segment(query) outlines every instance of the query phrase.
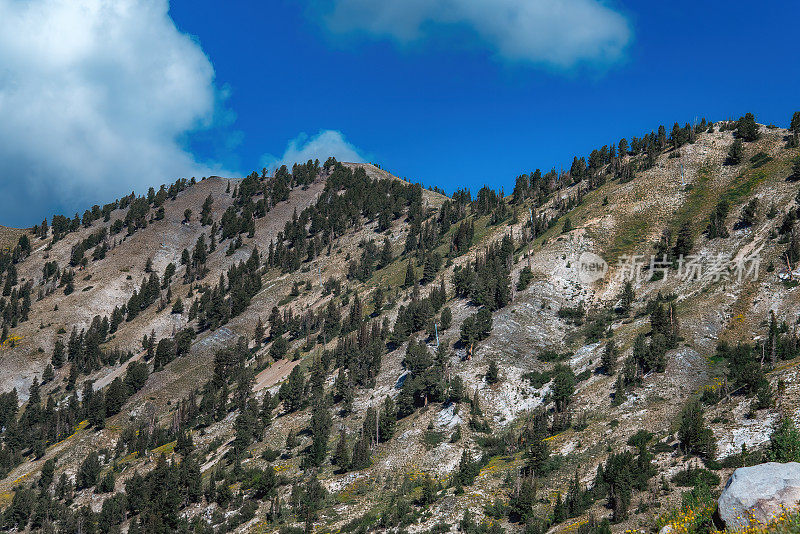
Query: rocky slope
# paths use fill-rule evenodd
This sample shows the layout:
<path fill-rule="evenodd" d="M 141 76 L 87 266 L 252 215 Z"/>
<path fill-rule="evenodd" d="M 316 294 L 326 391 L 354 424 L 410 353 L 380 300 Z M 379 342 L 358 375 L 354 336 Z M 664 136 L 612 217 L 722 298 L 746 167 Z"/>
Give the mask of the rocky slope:
<path fill-rule="evenodd" d="M 212 228 L 199 220 L 205 199 L 213 198 L 209 218 L 221 228 L 226 212 L 242 213 L 237 192 L 244 182 L 213 177 L 190 184 L 163 203 L 163 219 L 150 207 L 145 228 L 109 235 L 113 224 L 132 208 L 112 210 L 110 218 L 83 224 L 57 241 L 28 232 L 31 248 L 15 265 L 18 287 L 33 283 L 28 318 L 11 326 L 1 352 L 0 393 L 15 389 L 22 406 L 29 400 L 32 386 L 43 404 L 66 407 L 90 379 L 96 392 L 127 376 L 131 362 L 147 362 L 150 377 L 98 426 L 79 419 L 60 440 L 22 449 L 0 482 L 0 506 L 6 506 L 6 529 L 66 528 L 56 520 L 20 524 L 8 519 L 17 495 L 39 480 L 48 460 L 55 460 L 54 476 L 75 480 L 90 451 L 100 451 L 101 474 L 114 473 L 116 491 L 123 492 L 131 477 L 158 470 L 162 455 L 179 463 L 190 455 L 199 465 L 203 488 L 224 476 L 233 496 L 226 502 L 209 495 L 180 504 L 180 518 L 195 528 L 263 532 L 302 527 L 322 531 L 465 529 L 616 531 L 660 528 L 681 505 L 687 468 L 709 469 L 712 494 L 734 469 L 769 447 L 773 427 L 781 416 L 796 420 L 800 389 L 794 352 L 773 362 L 770 353 L 757 360 L 772 395 L 748 394 L 734 383 L 730 361 L 717 352 L 718 343 L 754 343 L 765 351 L 772 332 L 791 337 L 797 327 L 798 288 L 784 258 L 795 232 L 780 229 L 798 203 L 798 185 L 789 178 L 799 150 L 787 147 L 787 130 L 759 126 L 760 138 L 746 143 L 740 164 L 726 164 L 736 130 L 718 126 L 675 149 L 663 148 L 649 167 L 641 154 L 615 157 L 594 172 L 604 180 L 580 180 L 565 174 L 545 197 L 500 198 L 500 206 L 481 213 L 480 200 L 462 203 L 466 212 L 429 244 L 408 252 L 408 234 L 418 235 L 441 218 L 447 197 L 422 189 L 419 215 L 413 205 L 395 208 L 392 220 L 361 214 L 322 240 L 322 246 L 296 269 L 268 264 L 268 252 L 302 212 L 327 194 L 332 172 L 327 166 L 253 220 L 254 228 L 218 242 L 203 264 L 207 272 L 200 280 L 189 277 L 181 259 Z M 329 304 L 345 318 L 360 298 L 354 337 L 374 326 L 393 330 L 403 310 L 443 283 L 453 324 L 443 329 L 438 311 L 408 337 L 381 337 L 381 356 L 363 385 L 350 383 L 341 394 L 342 356 L 335 356 L 317 385 L 329 400 L 317 405 L 310 379 L 302 396 L 309 402 L 292 411 L 281 388 L 295 368 L 312 377 L 325 352 L 346 354 L 341 331 L 328 338 L 323 323 L 300 335 L 285 334 L 287 349 L 276 353 L 268 319 L 276 306 L 282 314 L 328 313 Z M 117 349 L 131 356 L 79 375 L 71 391 L 69 360 L 47 381 L 43 376 L 57 344 L 128 302 L 150 270 L 161 275 L 170 263 L 178 267 L 170 282 L 159 289 L 158 299 L 102 341 L 102 351 Z M 237 439 L 248 404 L 236 404 L 240 379 L 231 379 L 221 410 L 183 425 L 184 399 L 201 404 L 215 378 L 218 351 L 235 346 L 241 336 L 246 340 L 249 395 L 259 408 L 267 392 L 284 401 L 269 408 L 271 424 L 252 433 L 243 452 Z M 460 297 L 454 279 L 471 263 L 491 255 L 486 248 L 507 238 L 514 242 L 503 268 L 510 283 L 509 301 L 493 311 L 490 335 L 475 342 L 460 340 L 462 324 L 477 312 L 476 297 Z M 439 350 L 440 385 L 396 422 L 391 439 L 368 439 L 370 408 L 382 413 L 387 396 L 400 406 L 406 382 L 417 378 L 405 360 L 415 339 L 426 343 L 431 356 Z M 240 313 L 211 328 L 201 328 L 188 308 L 234 266 L 251 258 L 255 250 L 260 286 Z M 667 228 L 671 250 L 683 226 L 691 230 L 691 253 L 703 259 L 707 275 L 688 280 L 671 267 L 662 279 L 650 281 L 650 270 L 634 281 L 630 311 L 620 312 L 627 263 L 638 254 L 646 265 Z M 598 486 L 597 472 L 615 452 L 649 452 L 652 474 L 631 488 L 624 515 Z M 638 336 L 654 339 L 653 308 L 663 302 L 677 335 L 653 368 L 632 363 Z M 713 453 L 688 450 L 681 437 L 681 414 L 688 400 L 702 396 L 705 423 L 715 445 Z M 187 352 L 156 368 L 141 338 L 169 339 L 186 327 L 198 331 Z M 174 433 L 134 454 L 120 446 L 143 421 Z M 69 267 L 75 246 L 105 227 L 106 257 Z M 88 504 L 102 531 L 103 502 L 111 495 L 87 487 L 62 502 L 72 511 Z M 343 431 L 350 451 L 367 440 L 368 462 L 350 469 L 331 464 Z M 363 277 L 353 270 L 372 238 L 380 251 L 386 237 L 392 256 Z M 281 481 L 264 497 L 236 472 L 272 469 Z M 579 271 L 584 253 L 595 253 L 610 263 L 606 276 L 592 281 Z M 316 412 L 330 410 L 324 458 L 314 462 Z M 61 270 L 74 268 L 73 292 L 43 274 L 43 265 L 55 261 Z M 453 253 L 453 237 L 463 221 L 474 224 L 474 236 L 463 254 Z M 704 231 L 722 199 L 729 208 L 720 218 L 728 236 L 711 238 Z M 347 164 L 342 167 L 377 180 L 400 181 L 376 166 Z M 564 405 L 559 405 L 558 365 L 570 368 L 573 384 Z M 140 528 L 143 514 L 128 510 L 112 526 L 125 532 Z M 559 507 L 577 486 L 582 504 L 562 515 Z M 326 491 L 313 507 L 302 504 L 316 481 Z M 443 260 L 426 284 L 425 263 L 435 251 Z M 602 367 L 603 354 L 612 339 L 615 346 L 613 373 Z M 751 224 L 739 224 L 741 209 L 757 198 Z M 546 444 L 548 464 L 534 464 L 538 442 Z M 532 236 L 531 214 L 551 221 Z M 727 269 L 731 263 L 752 267 L 757 257 L 758 274 Z M 409 261 L 423 284 L 405 284 Z M 466 457 L 474 460 L 473 480 L 462 479 Z M 630 181 L 614 171 L 627 165 L 638 168 Z M 372 302 L 379 289 L 386 304 L 376 313 Z M 726 261 L 724 276 L 711 270 L 719 257 Z M 191 435 L 192 452 L 178 445 L 184 433 Z M 255 176 L 258 183 L 272 187 L 275 177 Z M 525 484 L 533 484 L 535 497 L 524 501 Z M 176 298 L 182 298 L 186 309 L 172 314 Z M 269 334 L 253 339 L 260 320 Z M 341 291 L 324 287 L 330 278 L 341 283 Z M 770 329 L 771 312 L 785 328 Z M 633 436 L 649 431 L 642 449 Z M 534 430 L 546 420 L 546 438 Z M 620 383 L 634 364 L 629 385 Z M 290 433 L 300 444 L 287 448 Z M 246 513 L 243 501 L 256 503 Z"/>

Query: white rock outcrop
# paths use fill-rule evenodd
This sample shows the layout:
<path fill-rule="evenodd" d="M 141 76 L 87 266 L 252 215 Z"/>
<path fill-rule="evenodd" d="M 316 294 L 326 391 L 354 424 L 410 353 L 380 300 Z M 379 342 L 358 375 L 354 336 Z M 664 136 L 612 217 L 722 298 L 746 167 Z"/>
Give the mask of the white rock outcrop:
<path fill-rule="evenodd" d="M 718 501 L 718 514 L 729 531 L 743 528 L 752 523 L 766 523 L 786 509 L 797 508 L 800 500 L 800 463 L 795 462 L 785 463 L 770 462 L 754 466 L 736 469 L 728 481 Z"/>

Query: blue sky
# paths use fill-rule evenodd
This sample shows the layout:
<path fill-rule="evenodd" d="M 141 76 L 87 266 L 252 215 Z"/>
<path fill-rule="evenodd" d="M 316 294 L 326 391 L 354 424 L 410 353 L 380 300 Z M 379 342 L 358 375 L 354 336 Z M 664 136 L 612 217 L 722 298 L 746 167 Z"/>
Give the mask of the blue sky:
<path fill-rule="evenodd" d="M 0 38 L 0 115 L 11 116 L 13 128 L 0 126 L 0 141 L 10 140 L 12 148 L 0 149 L 0 225 L 30 225 L 55 212 L 70 212 L 182 176 L 209 173 L 240 174 L 265 165 L 329 151 L 375 162 L 398 175 L 445 188 L 492 186 L 510 191 L 518 173 L 570 163 L 573 155 L 677 121 L 682 124 L 701 117 L 717 120 L 754 112 L 760 122 L 786 125 L 792 112 L 799 109 L 800 70 L 793 27 L 800 14 L 798 4 L 726 2 L 650 2 L 578 0 L 383 0 L 279 0 L 263 2 L 192 0 L 119 0 L 130 9 L 121 14 L 95 0 L 75 0 L 85 9 L 77 14 L 57 0 L 34 0 L 45 22 Z M 29 38 L 54 27 L 62 34 L 50 49 Z M 15 0 L 0 0 L 0 21 L 23 10 Z M 61 93 L 36 89 L 61 79 Z"/>

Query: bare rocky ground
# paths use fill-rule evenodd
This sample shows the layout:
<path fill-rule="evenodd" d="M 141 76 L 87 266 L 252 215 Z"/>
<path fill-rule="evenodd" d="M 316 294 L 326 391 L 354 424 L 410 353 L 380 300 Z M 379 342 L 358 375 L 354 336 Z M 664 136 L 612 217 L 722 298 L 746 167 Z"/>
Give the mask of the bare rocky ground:
<path fill-rule="evenodd" d="M 493 332 L 468 361 L 462 348 L 454 350 L 448 372 L 462 376 L 470 396 L 476 393 L 495 433 L 524 424 L 528 415 L 545 401 L 550 386 L 535 390 L 522 374 L 551 367 L 537 358 L 545 349 L 571 353 L 568 362 L 576 374 L 589 369 L 590 377 L 579 384 L 573 406 L 587 420 L 583 430 L 570 429 L 548 439 L 552 451 L 565 457 L 564 467 L 546 482 L 541 495 L 553 500 L 576 472 L 588 484 L 610 450 L 622 449 L 629 436 L 644 427 L 666 443 L 673 443 L 677 415 L 686 401 L 724 372 L 711 358 L 718 340 L 747 341 L 764 335 L 769 310 L 792 322 L 798 309 L 798 291 L 780 280 L 782 246 L 768 236 L 792 204 L 798 187 L 785 181 L 794 152 L 783 149 L 784 130 L 764 130 L 762 140 L 747 146 L 747 159 L 761 150 L 776 158 L 759 169 L 722 165 L 732 138 L 730 131 L 701 135 L 696 143 L 682 148 L 679 159 L 663 155 L 654 167 L 624 185 L 613 181 L 588 194 L 583 203 L 569 214 L 575 230 L 560 234 L 561 223 L 534 242 L 530 259 L 522 248 L 511 271 L 514 285 L 522 268 L 530 264 L 535 280 L 505 308 L 494 314 Z M 757 281 L 680 281 L 670 276 L 665 281 L 636 283 L 637 309 L 659 292 L 678 294 L 682 344 L 669 353 L 666 373 L 648 375 L 620 406 L 611 405 L 614 378 L 595 373 L 604 343 L 585 344 L 581 328 L 556 316 L 560 307 L 582 304 L 589 309 L 615 304 L 622 285 L 615 262 L 624 254 L 649 254 L 664 227 L 685 218 L 701 229 L 721 194 L 745 182 L 749 186 L 730 211 L 728 226 L 732 226 L 743 203 L 754 195 L 761 200 L 759 223 L 747 231 L 733 231 L 728 239 L 697 238 L 695 249 L 699 254 L 726 254 L 737 258 L 760 250 L 762 270 Z M 32 319 L 14 330 L 22 341 L 1 353 L 0 391 L 16 387 L 24 399 L 32 378 L 42 372 L 60 328 L 86 327 L 96 314 L 104 315 L 126 300 L 141 281 L 141 270 L 149 257 L 159 273 L 206 231 L 196 220 L 183 225 L 183 211 L 189 206 L 197 215 L 207 194 L 214 196 L 214 217 L 217 221 L 232 200 L 225 192 L 229 180 L 211 178 L 198 183 L 167 204 L 167 217 L 123 240 L 101 261 L 76 274 L 76 292 L 66 298 L 60 291 L 33 303 Z M 200 336 L 189 354 L 151 376 L 146 385 L 100 433 L 80 427 L 73 436 L 49 448 L 43 460 L 23 463 L 0 483 L 0 497 L 37 472 L 45 459 L 58 456 L 60 469 L 71 475 L 89 450 L 112 447 L 130 416 L 148 413 L 167 421 L 175 401 L 209 378 L 214 351 L 252 333 L 255 323 L 288 294 L 293 282 L 313 283 L 289 304 L 296 311 L 327 305 L 318 280 L 345 276 L 347 257 L 356 257 L 363 238 L 383 239 L 368 225 L 337 240 L 331 255 L 317 258 L 305 272 L 289 275 L 271 274 L 247 311 L 224 327 Z M 425 472 L 445 483 L 466 448 L 479 452 L 464 406 L 432 404 L 399 422 L 396 438 L 375 448 L 371 468 L 339 476 L 326 469 L 319 474 L 322 482 L 332 493 L 333 504 L 323 512 L 318 528 L 334 530 L 379 503 L 406 477 L 421 477 Z M 774 407 L 751 414 L 750 401 L 737 395 L 710 408 L 706 416 L 714 431 L 720 457 L 763 445 L 780 410 L 799 420 L 800 380 L 795 362 L 788 362 L 770 374 L 773 385 L 782 379 L 786 384 Z M 506 473 L 519 470 L 524 460 L 518 456 L 493 458 L 463 495 L 449 493 L 434 504 L 426 521 L 408 530 L 421 531 L 441 521 L 455 525 L 467 509 L 482 517 L 484 507 L 496 498 L 507 499 Z M 258 222 L 255 236 L 230 258 L 220 251 L 210 257 L 208 280 L 213 281 L 234 262 L 246 259 L 255 245 L 263 252 L 293 213 L 315 201 L 325 184 L 322 178 L 306 190 L 294 189 L 291 197 Z M 378 405 L 386 395 L 397 396 L 405 345 L 385 356 L 375 389 L 357 392 L 354 417 L 336 420 L 332 440 L 342 425 L 357 433 L 366 408 Z M 140 353 L 142 336 L 155 329 L 157 337 L 167 335 L 185 320 L 153 307 L 132 322 L 123 324 L 110 345 Z M 21 264 L 20 278 L 41 280 L 41 264 L 52 258 L 66 265 L 73 244 L 98 228 L 97 224 L 70 235 L 48 252 L 37 239 L 32 257 Z M 680 487 L 665 494 L 656 488 L 634 497 L 634 504 L 647 503 L 647 509 L 614 529 L 649 529 L 662 511 L 680 500 Z M 265 448 L 282 449 L 288 432 L 304 429 L 310 414 L 303 412 L 277 418 L 263 441 L 253 446 L 252 464 L 263 465 L 260 454 Z M 233 418 L 228 417 L 193 437 L 198 450 L 219 439 L 223 444 L 205 459 L 204 473 L 223 456 L 232 437 Z M 638 333 L 650 330 L 646 315 L 617 320 L 612 327 L 622 363 Z M 306 365 L 312 354 L 300 360 L 274 362 L 256 377 L 256 397 L 275 390 L 295 365 Z M 606 257 L 612 265 L 608 276 L 590 285 L 581 281 L 575 268 L 578 256 L 587 251 Z M 522 232 L 522 222 L 488 228 L 472 252 L 457 259 L 444 273 L 449 291 L 451 270 L 474 256 L 474 251 L 510 232 L 517 238 Z M 401 262 L 377 273 L 368 283 L 352 285 L 366 303 L 377 285 L 396 285 L 406 266 Z M 453 343 L 462 320 L 476 311 L 467 302 L 452 300 L 453 326 L 439 337 Z M 656 456 L 660 474 L 670 477 L 686 465 L 678 453 L 661 453 Z M 463 439 L 427 446 L 424 437 L 430 429 L 449 437 L 458 425 Z M 300 474 L 299 457 L 279 458 L 274 464 L 281 474 Z M 484 379 L 490 360 L 500 363 L 501 382 L 491 387 Z M 124 373 L 124 366 L 102 370 L 92 377 L 101 385 Z M 118 484 L 134 469 L 147 470 L 154 457 L 131 459 Z M 388 234 L 398 253 L 406 236 L 401 221 Z M 426 190 L 426 205 L 437 208 L 445 198 Z M 780 214 L 771 220 L 763 216 L 772 201 Z M 376 167 L 365 166 L 370 176 L 391 176 Z M 599 502 L 592 511 L 597 517 L 609 514 Z M 257 520 L 239 530 L 260 530 Z M 179 286 L 174 294 L 184 295 L 189 287 Z M 398 305 L 388 313 L 392 323 Z M 61 387 L 61 374 L 51 388 Z M 117 210 L 111 221 L 125 215 Z"/>

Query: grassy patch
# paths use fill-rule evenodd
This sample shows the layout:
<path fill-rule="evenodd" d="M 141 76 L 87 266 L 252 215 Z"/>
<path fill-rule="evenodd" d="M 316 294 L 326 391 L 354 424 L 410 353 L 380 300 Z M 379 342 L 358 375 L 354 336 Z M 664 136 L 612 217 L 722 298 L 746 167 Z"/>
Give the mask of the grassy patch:
<path fill-rule="evenodd" d="M 620 256 L 633 250 L 637 244 L 642 242 L 642 237 L 646 235 L 651 224 L 646 218 L 640 217 L 630 217 L 623 220 L 618 226 L 619 231 L 617 231 L 610 246 L 606 250 L 605 259 L 610 263 L 614 263 Z"/>
<path fill-rule="evenodd" d="M 427 448 L 432 449 L 444 442 L 447 436 L 444 432 L 439 432 L 431 430 L 427 430 L 423 436 L 423 442 Z"/>
<path fill-rule="evenodd" d="M 373 276 L 372 281 L 376 287 L 379 285 L 383 287 L 389 286 L 394 287 L 399 287 L 404 283 L 407 266 L 409 259 L 400 259 L 394 261 L 382 269 L 378 270 Z"/>
<path fill-rule="evenodd" d="M 767 178 L 768 173 L 762 170 L 756 171 L 748 171 L 737 177 L 725 188 L 720 188 L 715 184 L 711 183 L 713 169 L 706 164 L 699 170 L 698 177 L 690 189 L 686 200 L 677 211 L 671 225 L 674 234 L 684 222 L 697 223 L 704 220 L 719 201 L 726 200 L 732 211 L 737 206 L 741 204 L 750 196 L 757 186 Z M 766 160 L 762 165 L 770 163 Z"/>
<path fill-rule="evenodd" d="M 25 230 L 0 226 L 0 250 L 10 249 L 14 247 L 17 243 L 20 237 L 25 231 Z"/>
<path fill-rule="evenodd" d="M 289 303 L 297 297 L 292 295 L 287 295 L 279 301 L 277 305 L 280 307 L 285 305 Z"/>
<path fill-rule="evenodd" d="M 172 441 L 152 450 L 156 454 L 165 454 L 167 455 L 172 454 L 176 445 L 177 441 Z"/>
<path fill-rule="evenodd" d="M 674 221 L 674 226 L 676 229 L 685 222 L 695 220 L 700 214 L 710 210 L 714 200 L 710 198 L 713 188 L 709 187 L 712 170 L 709 165 L 703 165 L 698 172 L 698 176 L 690 189 L 686 200 L 677 211 Z"/>
<path fill-rule="evenodd" d="M 754 168 L 758 168 L 773 160 L 774 159 L 762 151 L 758 153 L 749 159 L 753 167 Z"/>
<path fill-rule="evenodd" d="M 767 178 L 767 173 L 763 171 L 759 171 L 746 176 L 741 176 L 736 179 L 737 181 L 720 196 L 720 200 L 726 200 L 732 207 L 743 203 L 752 193 L 755 188 Z"/>
<path fill-rule="evenodd" d="M 338 503 L 350 503 L 355 501 L 357 497 L 366 495 L 372 486 L 369 479 L 365 478 L 360 478 L 348 485 L 336 494 L 335 498 Z"/>

